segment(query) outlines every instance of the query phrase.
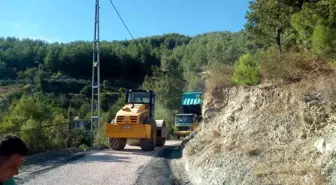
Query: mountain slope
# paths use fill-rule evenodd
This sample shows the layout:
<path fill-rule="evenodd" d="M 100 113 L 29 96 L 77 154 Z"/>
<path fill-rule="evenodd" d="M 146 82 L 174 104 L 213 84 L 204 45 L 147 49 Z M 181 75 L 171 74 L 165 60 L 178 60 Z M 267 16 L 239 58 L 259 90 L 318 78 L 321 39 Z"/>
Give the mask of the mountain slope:
<path fill-rule="evenodd" d="M 241 185 L 254 184 L 324 184 L 335 184 L 335 166 L 336 159 L 333 155 L 336 151 L 336 103 L 336 92 L 335 87 L 336 83 L 335 72 L 330 76 L 323 75 L 315 79 L 307 79 L 300 82 L 284 85 L 262 85 L 251 87 L 238 86 L 210 89 L 206 92 L 204 106 L 205 128 L 185 145 L 183 156 L 187 169 L 194 184 L 237 184 Z"/>

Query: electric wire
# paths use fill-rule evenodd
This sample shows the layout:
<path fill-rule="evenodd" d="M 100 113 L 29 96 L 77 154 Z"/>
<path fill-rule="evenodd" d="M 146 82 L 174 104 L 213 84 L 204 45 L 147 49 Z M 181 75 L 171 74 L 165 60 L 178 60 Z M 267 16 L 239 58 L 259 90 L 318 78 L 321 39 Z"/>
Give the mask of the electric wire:
<path fill-rule="evenodd" d="M 136 42 L 134 38 L 126 24 L 120 14 L 113 2 L 112 0 L 109 0 L 114 9 L 118 15 L 120 20 L 121 20 L 124 26 L 133 40 L 134 41 Z"/>

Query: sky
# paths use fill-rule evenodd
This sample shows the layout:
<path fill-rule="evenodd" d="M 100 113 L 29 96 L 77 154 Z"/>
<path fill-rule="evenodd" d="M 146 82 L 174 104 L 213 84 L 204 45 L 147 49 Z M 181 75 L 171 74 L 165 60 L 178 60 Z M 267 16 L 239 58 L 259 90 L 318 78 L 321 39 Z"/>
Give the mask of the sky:
<path fill-rule="evenodd" d="M 248 10 L 248 0 L 210 0 L 206 1 L 202 0 L 113 0 L 114 3 L 132 34 L 136 38 L 169 33 L 178 33 L 186 35 L 193 36 L 211 31 L 238 31 L 244 28 L 246 11 Z M 95 0 L 0 0 L 0 37 L 15 36 L 13 37 L 24 38 L 41 39 L 50 42 L 69 42 L 79 40 L 92 41 L 94 34 L 94 14 Z M 100 39 L 109 41 L 114 40 L 129 40 L 131 37 L 125 28 L 108 0 L 100 0 Z"/>

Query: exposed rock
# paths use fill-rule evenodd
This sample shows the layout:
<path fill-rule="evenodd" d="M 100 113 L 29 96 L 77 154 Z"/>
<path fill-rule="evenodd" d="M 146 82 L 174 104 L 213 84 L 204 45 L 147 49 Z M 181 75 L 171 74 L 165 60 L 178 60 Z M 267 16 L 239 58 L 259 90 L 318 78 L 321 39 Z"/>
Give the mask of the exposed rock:
<path fill-rule="evenodd" d="M 205 93 L 203 112 L 205 124 L 204 130 L 187 138 L 183 143 L 183 159 L 186 163 L 186 168 L 193 184 L 237 184 L 241 185 L 260 184 L 336 184 L 336 102 L 336 77 L 326 79 L 322 78 L 293 84 L 266 84 L 253 87 L 246 87 L 240 86 L 214 89 Z"/>

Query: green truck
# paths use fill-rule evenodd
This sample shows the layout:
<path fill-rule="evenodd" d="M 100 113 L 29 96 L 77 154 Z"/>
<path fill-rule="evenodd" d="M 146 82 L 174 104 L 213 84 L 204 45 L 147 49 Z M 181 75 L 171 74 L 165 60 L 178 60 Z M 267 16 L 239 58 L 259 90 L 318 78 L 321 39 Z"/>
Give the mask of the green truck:
<path fill-rule="evenodd" d="M 203 97 L 203 92 L 185 92 L 187 93 L 183 93 L 182 102 L 182 113 L 176 115 L 175 119 L 174 134 L 178 139 L 188 136 L 191 133 L 199 128 L 199 124 L 202 118 L 201 111 L 203 100 L 202 95 Z"/>

